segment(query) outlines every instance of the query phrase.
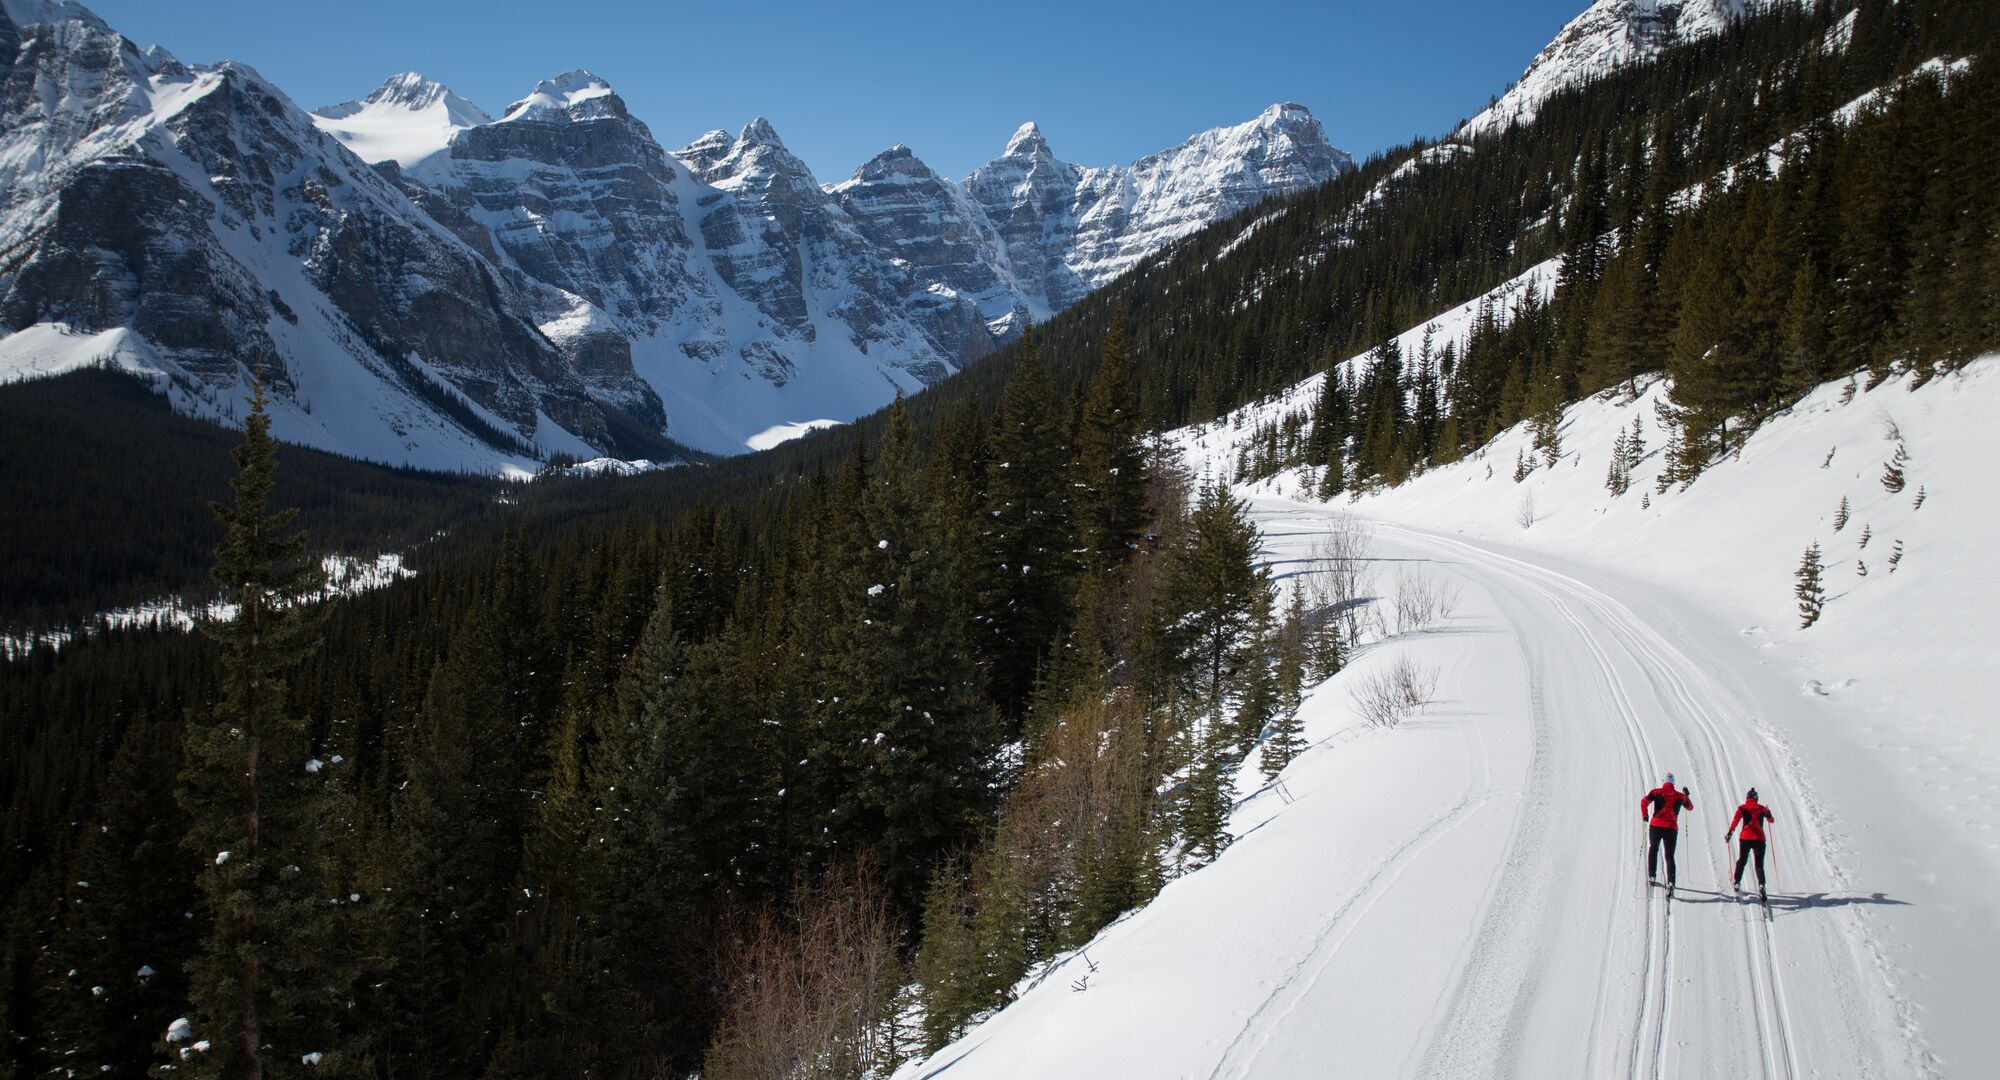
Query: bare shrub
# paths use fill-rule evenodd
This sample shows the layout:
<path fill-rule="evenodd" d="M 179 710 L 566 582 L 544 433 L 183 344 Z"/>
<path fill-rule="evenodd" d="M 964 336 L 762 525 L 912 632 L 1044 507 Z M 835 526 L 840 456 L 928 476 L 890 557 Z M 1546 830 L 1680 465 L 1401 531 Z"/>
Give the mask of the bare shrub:
<path fill-rule="evenodd" d="M 1528 491 L 1523 494 L 1517 506 L 1515 518 L 1518 525 L 1524 530 L 1532 528 L 1537 519 L 1537 513 L 1533 491 Z"/>
<path fill-rule="evenodd" d="M 1364 601 L 1372 587 L 1371 561 L 1374 535 L 1366 521 L 1352 514 L 1336 513 L 1331 516 L 1329 530 L 1313 547 L 1311 559 L 1316 604 L 1337 620 L 1344 641 L 1351 646 L 1359 641 L 1363 628 Z"/>
<path fill-rule="evenodd" d="M 1420 569 L 1398 572 L 1395 591 L 1396 634 L 1420 631 L 1450 619 L 1455 612 L 1459 597 L 1458 588 L 1447 580 L 1435 577 Z"/>
<path fill-rule="evenodd" d="M 1426 668 L 1405 655 L 1396 659 L 1389 667 L 1372 671 L 1358 683 L 1351 693 L 1358 712 L 1373 727 L 1395 727 L 1406 717 L 1427 705 L 1433 699 L 1439 674 L 1435 668 Z"/>
<path fill-rule="evenodd" d="M 1407 657 L 1400 657 L 1391 668 L 1390 675 L 1399 700 L 1408 712 L 1414 712 L 1428 705 L 1434 698 L 1439 675 L 1437 668 L 1422 666 Z"/>
<path fill-rule="evenodd" d="M 888 896 L 875 876 L 865 868 L 833 870 L 816 888 L 801 888 L 785 907 L 764 906 L 737 927 L 724 948 L 722 970 L 729 975 L 721 1022 L 705 1059 L 704 1075 L 719 1080 L 760 1080 L 771 1077 L 855 1080 L 886 1073 L 897 1065 L 892 1002 L 904 975 L 897 951 L 897 929 Z"/>

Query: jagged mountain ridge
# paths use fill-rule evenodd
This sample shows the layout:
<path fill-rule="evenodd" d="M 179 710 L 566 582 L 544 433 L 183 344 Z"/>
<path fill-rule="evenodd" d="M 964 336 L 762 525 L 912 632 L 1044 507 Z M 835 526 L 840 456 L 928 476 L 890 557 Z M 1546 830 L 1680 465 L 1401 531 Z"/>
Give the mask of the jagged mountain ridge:
<path fill-rule="evenodd" d="M 1205 133 L 1127 168 L 1083 169 L 1056 160 L 1037 131 L 961 183 L 934 176 L 906 147 L 885 152 L 842 183 L 822 186 L 760 117 L 733 137 L 716 131 L 670 154 L 604 81 L 580 70 L 545 81 L 495 119 L 439 84 L 404 72 L 364 98 L 306 113 L 244 64 L 187 67 L 160 50 L 142 51 L 74 1 L 6 0 L 0 11 L 0 215 L 0 378 L 106 361 L 152 376 L 183 411 L 229 421 L 253 370 L 273 388 L 280 437 L 381 461 L 481 470 L 528 465 L 551 454 L 661 453 L 660 433 L 698 449 L 729 453 L 814 420 L 846 420 L 941 379 L 1175 239 L 1264 198 L 1316 184 L 1352 166 L 1302 107 L 1278 106 L 1250 123 Z"/>
<path fill-rule="evenodd" d="M 585 250 L 599 214 L 549 216 L 522 202 L 503 224 L 493 204 L 477 215 L 524 272 L 589 300 L 598 310 L 539 311 L 541 328 L 561 345 L 616 324 L 631 342 L 636 369 L 665 399 L 674 436 L 708 451 L 735 452 L 776 428 L 870 411 L 894 392 L 920 390 L 1007 340 L 1029 321 L 1049 317 L 1166 243 L 1261 200 L 1321 183 L 1353 165 L 1303 107 L 1285 104 L 1246 124 L 1211 131 L 1127 168 L 1081 169 L 1056 160 L 1035 129 L 1031 148 L 1017 135 L 1003 155 L 961 184 L 937 176 L 904 145 L 883 152 L 841 183 L 823 186 L 761 116 L 733 136 L 716 129 L 668 155 L 656 192 L 620 195 L 618 206 L 628 219 L 654 215 L 649 261 L 643 280 L 621 273 L 597 280 L 580 262 L 528 256 L 506 237 L 531 233 L 534 246 Z M 541 85 L 496 121 L 451 132 L 447 145 L 406 171 L 410 181 L 468 208 L 466 194 L 475 186 L 489 205 L 516 173 L 475 181 L 469 159 L 492 159 L 496 139 L 514 146 L 508 160 L 531 161 L 530 185 L 569 161 L 548 142 L 533 144 L 495 134 L 524 121 L 577 131 L 594 124 L 622 125 L 625 162 L 658 162 L 659 146 L 603 79 L 575 70 Z M 570 196 L 549 205 L 580 206 L 586 178 L 570 177 Z M 801 398 L 818 406 L 812 417 L 797 411 Z"/>

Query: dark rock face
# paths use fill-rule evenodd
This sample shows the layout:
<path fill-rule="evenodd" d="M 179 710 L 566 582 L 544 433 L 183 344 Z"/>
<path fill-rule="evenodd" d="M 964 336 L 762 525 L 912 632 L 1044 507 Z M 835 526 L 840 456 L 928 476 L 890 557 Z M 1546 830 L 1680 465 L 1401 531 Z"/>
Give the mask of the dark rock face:
<path fill-rule="evenodd" d="M 535 438 L 543 414 L 588 441 L 607 439 L 604 401 L 660 424 L 664 415 L 656 396 L 633 374 L 628 353 L 599 344 L 589 351 L 588 379 L 523 314 L 531 305 L 487 261 L 493 249 L 468 219 L 441 214 L 454 229 L 418 209 L 391 181 L 330 143 L 290 101 L 246 67 L 189 70 L 161 54 L 143 55 L 102 25 L 75 20 L 0 29 L 0 54 L 11 59 L 0 93 L 0 138 L 10 150 L 31 147 L 42 161 L 34 176 L 11 176 L 0 209 L 0 315 L 10 331 L 49 321 L 87 332 L 126 326 L 191 382 L 224 389 L 252 370 L 285 394 L 299 376 L 282 341 L 308 311 L 345 342 L 359 364 L 391 383 L 432 395 L 458 393 L 507 427 L 497 433 L 511 452 Z M 489 441 L 495 433 L 482 421 L 472 433 Z"/>
<path fill-rule="evenodd" d="M 1001 235 L 958 186 L 932 172 L 909 148 L 899 145 L 877 155 L 831 192 L 862 237 L 908 264 L 908 276 L 921 286 L 905 299 L 932 328 L 932 336 L 959 346 L 955 361 L 971 360 L 981 337 L 991 336 L 972 324 L 1005 319 L 1014 311 L 1023 288 L 1014 277 Z M 944 301 L 955 297 L 969 301 L 975 311 Z"/>
<path fill-rule="evenodd" d="M 11 330 L 43 321 L 64 321 L 90 332 L 128 325 L 161 348 L 172 352 L 191 373 L 208 380 L 233 380 L 238 365 L 256 370 L 275 354 L 263 325 L 273 312 L 253 279 L 203 235 L 213 206 L 192 191 L 170 170 L 144 159 L 113 159 L 88 165 L 60 192 L 55 224 L 4 291 L 5 318 Z M 280 387 L 289 384 L 289 374 L 275 369 L 264 376 Z"/>

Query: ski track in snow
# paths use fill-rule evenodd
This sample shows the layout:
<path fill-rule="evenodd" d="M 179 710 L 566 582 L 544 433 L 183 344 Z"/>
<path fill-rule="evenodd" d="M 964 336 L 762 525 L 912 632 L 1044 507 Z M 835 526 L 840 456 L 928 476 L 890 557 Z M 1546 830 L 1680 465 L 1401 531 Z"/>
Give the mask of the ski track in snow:
<path fill-rule="evenodd" d="M 1246 1078 L 1254 1075 L 1258 1055 L 1276 1031 L 1300 1005 L 1332 963 L 1341 948 L 1384 895 L 1399 881 L 1407 867 L 1443 834 L 1449 832 L 1490 799 L 1490 795 L 1461 799 L 1453 808 L 1432 821 L 1395 852 L 1372 873 L 1361 890 L 1336 910 L 1315 936 L 1315 946 L 1292 970 L 1248 1020 L 1210 1075 L 1211 1080 Z"/>
<path fill-rule="evenodd" d="M 1708 824 L 1700 811 L 1733 812 L 1734 796 L 1754 782 L 1792 806 L 1803 806 L 1767 736 L 1739 719 L 1728 731 L 1718 717 L 1736 720 L 1749 712 L 1740 699 L 1629 608 L 1580 580 L 1468 542 L 1393 526 L 1377 526 L 1400 541 L 1456 556 L 1532 593 L 1571 628 L 1592 659 L 1596 676 L 1623 720 L 1629 746 L 1626 774 L 1631 790 L 1643 790 L 1667 770 L 1708 781 L 1709 798 L 1699 799 L 1684 840 Z M 1692 963 L 1700 982 L 1676 976 L 1673 907 L 1735 902 L 1721 891 L 1733 865 L 1708 842 L 1694 842 L 1682 868 L 1705 869 L 1715 885 L 1711 893 L 1697 883 L 1681 886 L 1673 900 L 1660 899 L 1654 920 L 1654 890 L 1648 890 L 1645 986 L 1626 1071 L 1631 1078 L 1680 1074 L 1697 1049 L 1669 1040 L 1679 1011 L 1694 1011 L 1711 1050 L 1755 1046 L 1757 1061 L 1708 1060 L 1694 1075 L 1750 1075 L 1748 1066 L 1769 1077 L 1798 1077 L 1798 1039 L 1786 1005 L 1785 967 L 1774 924 L 1740 911 L 1735 921 L 1745 961 L 1732 975 L 1715 961 L 1728 956 L 1727 942 L 1704 942 Z M 1858 946 L 1866 931 L 1849 917 L 1829 917 L 1825 922 L 1844 923 L 1834 935 L 1823 930 L 1810 939 L 1808 960 L 1837 995 L 1836 1019 L 1860 1018 L 1853 988 L 1863 978 Z M 1422 1076 L 1508 1075 L 1512 1047 L 1483 1048 L 1461 1033 L 1478 1013 L 1470 1007 L 1450 1010 L 1458 1022 L 1442 1040 L 1434 1039 Z M 1794 859 L 1808 866 L 1805 850 L 1822 850 L 1806 817 L 1795 817 L 1789 828 L 1775 829 L 1769 870 Z M 1879 1075 L 1881 1067 L 1865 1040 L 1854 1039 L 1847 1055 L 1833 1049 L 1809 1075 Z M 1498 923 L 1521 927 L 1518 911 L 1495 905 L 1477 946 L 1505 959 L 1522 951 L 1509 943 L 1531 935 L 1506 933 Z M 1491 1009 L 1495 987 L 1484 970 L 1518 971 L 1518 958 L 1482 963 L 1475 952 L 1456 999 L 1480 998 Z M 1684 764 L 1678 767 L 1658 755 L 1634 700 L 1653 701 Z M 1530 851 L 1511 850 L 1503 866 L 1503 879 L 1539 862 Z M 1748 1016 L 1752 1029 L 1736 1040 L 1712 1038 L 1714 1027 Z M 1601 1030 L 1593 1020 L 1584 1075 L 1594 1075 Z M 1504 1032 L 1522 1031 L 1519 1015 L 1509 1015 Z M 1538 666 L 1523 647 L 1531 671 Z M 1853 1032 L 1862 1024 L 1835 1025 Z M 1635 669 L 1642 683 L 1624 673 Z"/>
<path fill-rule="evenodd" d="M 1828 892 L 1848 881 L 1831 828 L 1790 748 L 1757 713 L 1799 696 L 1734 633 L 1672 594 L 1560 557 L 1373 519 L 1375 595 L 1404 567 L 1417 567 L 1460 588 L 1461 608 L 1445 623 L 1361 649 L 1351 671 L 1307 696 L 1310 750 L 1285 770 L 1289 799 L 1244 766 L 1231 828 L 1237 838 L 1214 866 L 1171 883 L 1153 903 L 1110 926 L 1089 948 L 1100 970 L 1085 994 L 1052 979 L 1063 958 L 1023 983 L 1018 1000 L 900 1078 L 1060 1077 L 1320 1078 L 1329 1074 L 1427 1077 L 1761 1077 L 1766 1080 L 1937 1075 L 1929 1050 L 1869 931 L 1868 895 Z M 1404 652 L 1440 668 L 1437 700 L 1395 730 L 1357 727 L 1345 697 L 1352 680 Z M 1719 836 L 1746 787 L 1756 785 L 1780 813 L 1767 855 L 1773 890 L 1769 913 L 1728 893 L 1729 855 Z M 1682 818 L 1679 889 L 1640 893 L 1647 831 L 1632 820 L 1640 796 L 1672 770 L 1697 802 Z M 1310 550 L 1341 509 L 1256 494 L 1248 502 L 1278 576 L 1310 572 Z"/>

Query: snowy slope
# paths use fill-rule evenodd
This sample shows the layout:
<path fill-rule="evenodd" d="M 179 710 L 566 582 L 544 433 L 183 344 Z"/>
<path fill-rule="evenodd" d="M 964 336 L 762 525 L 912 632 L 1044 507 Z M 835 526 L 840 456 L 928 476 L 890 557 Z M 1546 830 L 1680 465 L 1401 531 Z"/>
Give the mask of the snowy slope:
<path fill-rule="evenodd" d="M 1285 1076 L 1977 1076 L 2000 1052 L 1987 1012 L 2000 943 L 1999 734 L 1985 693 L 2000 677 L 2000 579 L 1984 549 L 1996 526 L 1984 467 L 2000 450 L 2000 356 L 1912 391 L 1906 378 L 1851 396 L 1832 383 L 1770 423 L 1686 490 L 1655 491 L 1663 438 L 1651 409 L 1663 388 L 1577 404 L 1563 418 L 1564 457 L 1514 484 L 1515 452 L 1533 450 L 1526 431 L 1507 431 L 1475 458 L 1333 507 L 1297 498 L 1300 478 L 1286 473 L 1247 490 L 1278 577 L 1310 571 L 1311 548 L 1343 511 L 1375 523 L 1377 596 L 1414 569 L 1457 584 L 1461 602 L 1443 627 L 1381 641 L 1310 697 L 1305 713 L 1314 747 L 1269 788 L 1245 763 L 1230 831 L 1239 839 L 1214 865 L 1173 883 L 1151 904 L 1024 982 L 1019 1000 L 904 1077 Z M 1672 904 L 1637 898 L 1643 835 L 1636 800 L 1669 769 L 1694 791 L 1681 839 L 1681 890 Z M 1721 835 L 1732 807 L 1752 785 L 1775 810 L 1771 920 L 1727 896 L 1729 864 Z M 1404 653 L 1440 671 L 1435 704 L 1394 731 L 1358 727 L 1348 688 Z M 1246 414 L 1174 434 L 1196 469 L 1228 476 L 1241 439 L 1306 395 L 1296 391 Z M 1799 630 L 1791 574 L 1808 542 L 1826 551 L 1829 605 L 1817 626 Z M 1604 490 L 1610 443 L 1637 418 L 1650 448 L 1622 498 Z M 1892 425 L 1910 456 L 1904 492 L 1882 488 Z M 1845 495 L 1852 519 L 1836 532 L 1831 519 Z"/>
<path fill-rule="evenodd" d="M 1515 123 L 1531 123 L 1541 102 L 1561 91 L 1601 77 L 1621 67 L 1647 60 L 1674 44 L 1715 35 L 1756 6 L 1757 0 L 1596 0 L 1533 59 L 1520 79 L 1492 104 L 1461 126 L 1455 135 L 1468 139 L 1501 131 Z"/>
<path fill-rule="evenodd" d="M 491 118 L 471 102 L 411 71 L 393 76 L 365 98 L 313 110 L 314 125 L 338 139 L 365 162 L 395 161 L 405 170 L 444 150 L 457 130 L 491 122 Z"/>

